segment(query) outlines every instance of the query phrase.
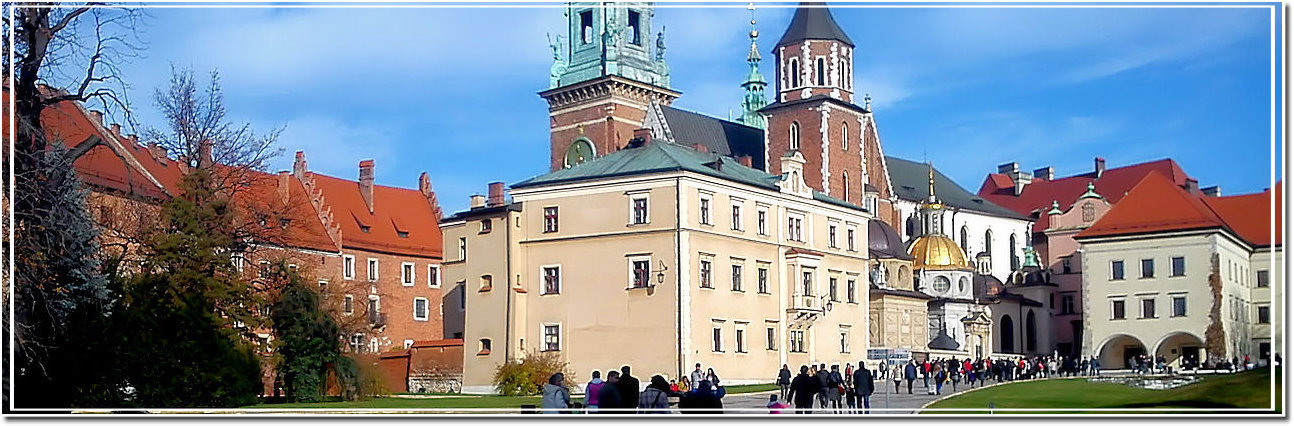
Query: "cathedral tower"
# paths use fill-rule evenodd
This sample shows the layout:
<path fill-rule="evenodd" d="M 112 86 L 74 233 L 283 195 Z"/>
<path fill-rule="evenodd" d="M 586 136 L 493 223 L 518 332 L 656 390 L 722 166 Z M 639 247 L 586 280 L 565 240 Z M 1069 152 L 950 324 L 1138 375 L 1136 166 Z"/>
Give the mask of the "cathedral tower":
<path fill-rule="evenodd" d="M 635 129 L 642 127 L 649 105 L 654 101 L 666 106 L 681 94 L 669 88 L 669 71 L 664 59 L 665 46 L 663 27 L 652 42 L 651 23 L 653 12 L 650 2 L 576 2 L 567 4 L 565 15 L 568 21 L 567 35 L 549 39 L 555 61 L 550 76 L 550 89 L 538 94 L 549 102 L 551 145 L 550 170 L 556 170 L 616 151 L 625 145 L 632 136 Z"/>

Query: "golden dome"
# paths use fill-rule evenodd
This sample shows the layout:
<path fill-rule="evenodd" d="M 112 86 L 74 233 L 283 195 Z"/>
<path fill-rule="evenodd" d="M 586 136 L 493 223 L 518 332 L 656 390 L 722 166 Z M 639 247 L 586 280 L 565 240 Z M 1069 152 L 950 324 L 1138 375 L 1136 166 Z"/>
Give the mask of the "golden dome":
<path fill-rule="evenodd" d="M 913 264 L 914 269 L 922 269 L 945 270 L 953 269 L 964 270 L 973 270 L 961 248 L 949 237 L 942 235 L 928 235 L 917 238 L 909 247 L 907 252 L 914 257 Z"/>

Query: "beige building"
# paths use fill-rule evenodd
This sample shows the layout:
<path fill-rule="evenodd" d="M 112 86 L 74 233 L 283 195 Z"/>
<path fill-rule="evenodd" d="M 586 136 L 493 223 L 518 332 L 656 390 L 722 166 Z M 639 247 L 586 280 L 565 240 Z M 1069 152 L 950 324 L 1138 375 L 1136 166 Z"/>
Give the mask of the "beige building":
<path fill-rule="evenodd" d="M 605 371 L 629 364 L 641 380 L 658 373 L 673 379 L 692 370 L 695 363 L 714 368 L 725 384 L 769 382 L 781 365 L 855 363 L 864 358 L 868 346 L 867 231 L 870 214 L 861 208 L 820 194 L 803 184 L 803 158 L 796 153 L 780 159 L 785 175 L 773 176 L 739 163 L 735 159 L 662 142 L 640 133 L 633 144 L 620 151 L 513 185 L 510 204 L 500 194 L 442 222 L 446 252 L 445 280 L 466 286 L 464 393 L 490 393 L 493 371 L 501 363 L 533 351 L 552 351 L 570 363 L 576 384 L 588 381 L 593 370 Z"/>

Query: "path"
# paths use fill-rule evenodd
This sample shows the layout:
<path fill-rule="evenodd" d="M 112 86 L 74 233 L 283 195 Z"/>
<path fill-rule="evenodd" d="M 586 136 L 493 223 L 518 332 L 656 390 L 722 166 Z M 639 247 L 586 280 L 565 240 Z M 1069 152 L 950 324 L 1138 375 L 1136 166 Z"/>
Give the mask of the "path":
<path fill-rule="evenodd" d="M 895 395 L 892 381 L 876 381 L 877 389 L 871 398 L 872 414 L 909 414 L 917 412 L 922 406 L 934 400 L 954 393 L 951 385 L 946 384 L 942 390 L 942 395 L 927 395 L 926 391 L 922 386 L 922 381 L 918 379 L 913 384 L 913 393 L 908 395 L 905 381 L 900 388 L 900 393 Z M 778 390 L 726 396 L 723 400 L 727 413 L 762 414 L 768 414 L 766 407 L 769 400 L 769 395 L 780 394 Z M 960 384 L 956 387 L 958 392 L 974 389 Z M 825 410 L 815 414 L 829 414 Z M 794 412 L 791 408 L 787 413 Z M 991 381 L 984 384 L 989 385 Z"/>

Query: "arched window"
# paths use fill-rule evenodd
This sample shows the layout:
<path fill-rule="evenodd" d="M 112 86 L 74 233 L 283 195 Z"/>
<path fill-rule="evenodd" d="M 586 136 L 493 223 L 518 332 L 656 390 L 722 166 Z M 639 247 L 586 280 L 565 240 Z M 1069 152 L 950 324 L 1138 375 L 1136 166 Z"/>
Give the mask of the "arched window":
<path fill-rule="evenodd" d="M 1019 269 L 1020 265 L 1019 257 L 1017 255 L 1017 240 L 1015 234 L 1012 234 L 1009 238 L 1009 249 L 1010 263 L 1012 271 Z"/>
<path fill-rule="evenodd" d="M 990 256 L 992 255 L 992 234 L 991 230 L 986 230 L 985 234 L 984 245 L 984 252 Z"/>
<path fill-rule="evenodd" d="M 790 140 L 789 145 L 789 149 L 793 151 L 800 149 L 800 127 L 798 122 L 792 122 L 789 129 L 789 134 Z"/>
<path fill-rule="evenodd" d="M 960 240 L 961 246 L 964 252 L 966 252 L 967 256 L 971 256 L 970 249 L 968 243 L 968 229 L 966 226 L 962 226 L 960 233 Z"/>
<path fill-rule="evenodd" d="M 1014 327 L 1012 318 L 1005 314 L 1000 321 L 1000 341 L 1001 343 L 1000 352 L 1007 353 L 1014 353 Z"/>
<path fill-rule="evenodd" d="M 820 56 L 817 60 L 816 74 L 817 76 L 817 85 L 822 86 L 826 85 L 826 72 L 825 59 Z"/>
<path fill-rule="evenodd" d="M 1025 326 L 1026 330 L 1026 342 L 1025 346 L 1027 351 L 1036 351 L 1036 328 L 1034 311 L 1030 310 L 1026 317 L 1026 322 Z"/>
<path fill-rule="evenodd" d="M 842 150 L 848 150 L 849 144 L 849 128 L 848 123 L 842 123 L 841 137 L 842 141 Z"/>
<path fill-rule="evenodd" d="M 848 171 L 844 171 L 842 174 L 842 199 L 847 202 L 849 201 L 849 182 Z"/>
<path fill-rule="evenodd" d="M 1082 210 L 1082 218 L 1084 222 L 1093 222 L 1095 214 L 1094 209 L 1095 211 L 1094 205 L 1089 201 L 1083 205 Z"/>
<path fill-rule="evenodd" d="M 792 57 L 789 61 L 790 78 L 789 82 L 791 88 L 795 88 L 800 86 L 800 69 L 798 59 Z"/>
<path fill-rule="evenodd" d="M 841 66 L 838 66 L 839 70 L 839 80 L 837 86 L 844 88 L 846 87 L 846 66 L 842 66 L 847 63 L 847 59 L 842 58 L 840 62 Z"/>

